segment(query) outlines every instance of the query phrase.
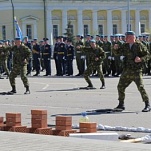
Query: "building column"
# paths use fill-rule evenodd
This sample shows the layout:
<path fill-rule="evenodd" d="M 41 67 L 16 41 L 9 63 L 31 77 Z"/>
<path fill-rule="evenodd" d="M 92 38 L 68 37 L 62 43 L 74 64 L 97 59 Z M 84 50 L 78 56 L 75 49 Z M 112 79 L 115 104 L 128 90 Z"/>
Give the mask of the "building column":
<path fill-rule="evenodd" d="M 92 17 L 93 15 L 93 31 L 91 32 L 98 34 L 98 28 L 97 15 L 97 10 L 93 10 L 92 13 L 93 13 Z"/>
<path fill-rule="evenodd" d="M 110 36 L 113 32 L 112 18 L 112 11 L 111 10 L 107 10 L 107 35 Z"/>
<path fill-rule="evenodd" d="M 122 10 L 121 13 L 122 20 L 121 21 L 121 27 L 122 31 L 121 29 L 123 35 L 124 33 L 125 35 L 126 30 L 127 32 L 127 27 L 126 14 L 126 10 Z"/>
<path fill-rule="evenodd" d="M 151 29 L 151 8 L 149 11 L 149 15 L 148 13 L 149 17 L 149 25 L 148 26 L 150 31 Z"/>
<path fill-rule="evenodd" d="M 140 10 L 135 10 L 135 31 L 136 35 L 140 35 L 141 34 L 140 25 Z"/>
<path fill-rule="evenodd" d="M 46 30 L 47 32 L 46 33 L 48 39 L 49 37 L 50 45 L 53 45 L 53 30 L 52 21 L 52 17 L 51 10 L 47 10 L 46 13 Z"/>
<path fill-rule="evenodd" d="M 78 19 L 78 34 L 83 35 L 83 31 L 84 33 L 83 28 L 83 10 L 78 10 L 77 14 L 78 16 L 77 21 Z"/>
<path fill-rule="evenodd" d="M 67 27 L 68 22 L 67 15 L 67 10 L 62 10 L 62 34 L 66 33 L 66 30 L 65 30 Z"/>

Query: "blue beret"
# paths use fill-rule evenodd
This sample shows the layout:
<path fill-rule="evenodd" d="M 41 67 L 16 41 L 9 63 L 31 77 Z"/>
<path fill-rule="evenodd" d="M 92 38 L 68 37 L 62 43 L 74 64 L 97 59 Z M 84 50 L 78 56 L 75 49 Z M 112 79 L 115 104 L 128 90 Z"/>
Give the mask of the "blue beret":
<path fill-rule="evenodd" d="M 104 35 L 100 35 L 101 38 L 104 38 Z"/>
<path fill-rule="evenodd" d="M 100 35 L 97 35 L 95 36 L 100 37 Z"/>
<path fill-rule="evenodd" d="M 28 38 L 28 36 L 26 36 L 23 38 Z"/>
<path fill-rule="evenodd" d="M 105 36 L 105 38 L 109 36 L 105 35 L 104 38 Z"/>
<path fill-rule="evenodd" d="M 32 39 L 35 41 L 37 41 L 37 38 Z"/>
<path fill-rule="evenodd" d="M 127 35 L 135 35 L 135 32 L 131 31 L 128 31 L 124 34 Z"/>
<path fill-rule="evenodd" d="M 87 37 L 92 36 L 89 34 L 87 34 Z"/>
<path fill-rule="evenodd" d="M 0 41 L 0 45 L 4 44 L 2 43 L 4 42 Z"/>
<path fill-rule="evenodd" d="M 44 41 L 50 40 L 47 38 L 43 38 Z"/>
<path fill-rule="evenodd" d="M 21 40 L 21 38 L 20 37 L 16 37 L 15 40 Z"/>
<path fill-rule="evenodd" d="M 76 35 L 76 37 L 81 37 L 80 33 L 79 35 Z"/>
<path fill-rule="evenodd" d="M 97 42 L 93 39 L 89 42 L 94 43 L 95 43 Z"/>

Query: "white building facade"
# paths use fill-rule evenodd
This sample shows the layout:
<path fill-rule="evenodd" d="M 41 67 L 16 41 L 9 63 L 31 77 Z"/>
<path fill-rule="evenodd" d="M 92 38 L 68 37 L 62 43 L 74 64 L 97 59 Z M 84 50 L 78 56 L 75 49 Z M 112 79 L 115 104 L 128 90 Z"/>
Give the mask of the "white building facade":
<path fill-rule="evenodd" d="M 4 1 L 0 2 L 0 39 L 13 39 L 14 33 L 13 17 L 16 16 L 20 27 L 24 36 L 28 36 L 30 40 L 37 37 L 40 41 L 44 37 L 48 37 L 52 42 L 55 36 L 63 35 L 66 31 L 67 26 L 69 19 L 71 22 L 71 30 L 74 35 L 79 34 L 84 35 L 84 36 L 88 34 L 95 35 L 97 34 L 104 35 L 124 34 L 127 30 L 129 25 L 130 30 L 135 31 L 136 35 L 140 35 L 140 34 L 145 32 L 149 32 L 151 28 L 151 0 L 91 0 L 29 0 L 24 1 L 22 0 L 12 0 L 12 4 L 9 0 Z M 128 1 L 130 2 L 128 6 Z"/>

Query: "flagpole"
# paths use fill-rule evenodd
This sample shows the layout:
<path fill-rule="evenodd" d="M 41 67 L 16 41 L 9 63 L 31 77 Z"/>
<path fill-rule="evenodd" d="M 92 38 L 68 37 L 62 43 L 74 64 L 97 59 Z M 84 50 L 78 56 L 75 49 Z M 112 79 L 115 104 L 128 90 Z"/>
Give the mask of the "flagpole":
<path fill-rule="evenodd" d="M 12 8 L 12 16 L 13 28 L 13 39 L 15 39 L 15 27 L 14 16 L 15 18 L 14 7 L 13 0 L 11 0 Z"/>

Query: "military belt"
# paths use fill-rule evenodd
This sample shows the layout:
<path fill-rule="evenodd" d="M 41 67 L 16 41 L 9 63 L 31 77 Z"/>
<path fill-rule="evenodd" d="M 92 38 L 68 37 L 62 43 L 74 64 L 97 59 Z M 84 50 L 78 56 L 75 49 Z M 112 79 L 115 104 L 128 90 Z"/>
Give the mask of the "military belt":
<path fill-rule="evenodd" d="M 67 54 L 67 56 L 72 56 L 72 54 Z"/>
<path fill-rule="evenodd" d="M 58 52 L 58 54 L 64 54 L 64 52 Z"/>

